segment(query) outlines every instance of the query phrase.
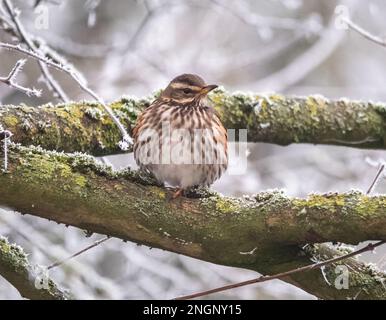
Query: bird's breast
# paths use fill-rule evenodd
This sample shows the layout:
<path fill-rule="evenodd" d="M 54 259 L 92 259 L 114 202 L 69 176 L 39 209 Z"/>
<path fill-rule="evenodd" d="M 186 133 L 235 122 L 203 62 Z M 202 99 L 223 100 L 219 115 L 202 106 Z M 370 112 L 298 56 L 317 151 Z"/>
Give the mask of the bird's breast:
<path fill-rule="evenodd" d="M 217 117 L 209 108 L 197 107 L 160 106 L 146 115 L 142 127 L 138 131 L 135 138 L 134 155 L 137 162 L 140 166 L 152 172 L 158 180 L 170 184 L 184 187 L 211 183 L 220 176 L 227 166 L 227 138 L 226 131 Z"/>

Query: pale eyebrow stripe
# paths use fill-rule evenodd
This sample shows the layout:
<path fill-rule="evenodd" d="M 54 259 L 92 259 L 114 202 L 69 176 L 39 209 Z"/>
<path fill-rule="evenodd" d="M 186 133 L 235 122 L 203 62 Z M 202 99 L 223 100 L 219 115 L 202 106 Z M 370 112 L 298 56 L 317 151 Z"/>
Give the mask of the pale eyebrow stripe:
<path fill-rule="evenodd" d="M 200 91 L 202 88 L 198 86 L 189 85 L 182 83 L 173 83 L 172 82 L 171 87 L 175 89 L 184 88 L 188 88 L 194 91 Z"/>
<path fill-rule="evenodd" d="M 188 103 L 190 103 L 195 99 L 193 98 L 186 98 L 184 99 L 179 99 L 175 101 L 182 104 Z"/>

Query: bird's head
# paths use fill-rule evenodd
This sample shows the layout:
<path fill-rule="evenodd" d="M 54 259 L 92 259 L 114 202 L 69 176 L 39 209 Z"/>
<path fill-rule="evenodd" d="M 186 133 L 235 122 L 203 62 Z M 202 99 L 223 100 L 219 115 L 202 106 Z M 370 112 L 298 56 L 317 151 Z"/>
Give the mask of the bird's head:
<path fill-rule="evenodd" d="M 172 101 L 181 105 L 186 105 L 198 103 L 202 99 L 206 97 L 209 92 L 218 87 L 217 85 L 207 85 L 204 80 L 200 77 L 196 75 L 192 74 L 182 74 L 182 75 L 175 77 L 169 84 L 165 90 L 161 93 L 161 99 Z"/>

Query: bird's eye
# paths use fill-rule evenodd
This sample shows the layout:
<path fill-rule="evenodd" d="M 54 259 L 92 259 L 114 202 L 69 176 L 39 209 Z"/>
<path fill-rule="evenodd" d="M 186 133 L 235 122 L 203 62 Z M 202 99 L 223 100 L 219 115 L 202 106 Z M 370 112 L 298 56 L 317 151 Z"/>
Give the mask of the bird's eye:
<path fill-rule="evenodd" d="M 183 92 L 186 94 L 188 94 L 192 92 L 192 90 L 188 88 L 184 88 L 186 89 L 183 89 Z"/>

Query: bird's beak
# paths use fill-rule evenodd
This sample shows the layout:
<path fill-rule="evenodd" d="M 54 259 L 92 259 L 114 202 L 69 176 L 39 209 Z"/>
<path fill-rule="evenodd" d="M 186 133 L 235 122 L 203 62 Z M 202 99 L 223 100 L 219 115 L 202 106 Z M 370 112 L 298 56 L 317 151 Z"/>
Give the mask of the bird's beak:
<path fill-rule="evenodd" d="M 205 95 L 209 93 L 211 91 L 217 88 L 219 86 L 217 85 L 208 85 L 204 87 L 203 87 L 200 92 L 200 95 Z"/>

